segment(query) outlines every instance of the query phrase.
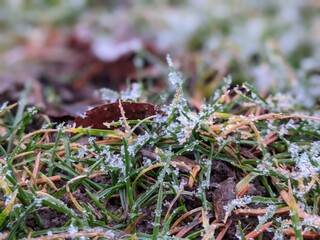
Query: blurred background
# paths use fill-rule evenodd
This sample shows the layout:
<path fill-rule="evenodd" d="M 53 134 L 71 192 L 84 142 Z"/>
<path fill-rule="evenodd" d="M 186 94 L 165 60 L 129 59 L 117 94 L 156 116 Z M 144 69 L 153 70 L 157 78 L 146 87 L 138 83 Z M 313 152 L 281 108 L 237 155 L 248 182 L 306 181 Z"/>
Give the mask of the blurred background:
<path fill-rule="evenodd" d="M 183 72 L 190 95 L 196 101 L 211 97 L 224 78 L 230 74 L 234 85 L 248 81 L 254 85 L 262 95 L 275 94 L 294 99 L 295 103 L 309 109 L 319 106 L 320 86 L 320 1 L 314 0 L 259 1 L 251 0 L 138 0 L 134 1 L 124 0 L 95 1 L 91 0 L 1 0 L 0 5 L 0 104 L 6 101 L 13 102 L 18 101 L 28 82 L 30 90 L 28 102 L 44 108 L 51 115 L 74 115 L 88 105 L 93 104 L 97 101 L 97 89 L 108 88 L 118 91 L 125 90 L 132 82 L 139 82 L 144 88 L 145 100 L 156 102 L 158 94 L 171 87 L 167 85 L 168 68 L 165 55 L 170 54 L 177 69 Z"/>

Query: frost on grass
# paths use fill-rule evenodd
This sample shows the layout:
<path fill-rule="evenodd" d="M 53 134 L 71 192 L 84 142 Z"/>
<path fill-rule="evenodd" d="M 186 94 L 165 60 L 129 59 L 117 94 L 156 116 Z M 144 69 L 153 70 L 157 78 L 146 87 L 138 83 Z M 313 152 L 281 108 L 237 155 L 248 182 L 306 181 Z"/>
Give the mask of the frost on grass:
<path fill-rule="evenodd" d="M 27 112 L 31 114 L 31 115 L 35 115 L 38 111 L 36 107 L 31 107 L 27 109 Z M 1 113 L 1 109 L 0 111 Z"/>
<path fill-rule="evenodd" d="M 89 144 L 94 144 L 94 143 L 96 139 L 96 137 L 89 137 L 88 140 Z"/>
<path fill-rule="evenodd" d="M 41 198 L 34 197 L 34 202 L 36 207 L 41 207 L 42 205 L 42 203 L 43 199 Z"/>
<path fill-rule="evenodd" d="M 126 100 L 137 100 L 141 98 L 142 92 L 143 87 L 138 83 L 132 83 L 132 85 L 126 90 L 121 92 L 121 99 Z"/>
<path fill-rule="evenodd" d="M 124 174 L 125 172 L 125 167 L 123 159 L 124 153 L 124 149 L 122 145 L 120 154 L 115 154 L 110 148 L 110 146 L 105 145 L 107 146 L 102 146 L 101 149 L 100 153 L 98 154 L 98 158 L 103 160 L 103 163 L 100 168 L 103 171 L 110 172 L 115 171 L 119 171 L 120 169 L 120 173 Z"/>
<path fill-rule="evenodd" d="M 136 152 L 142 147 L 148 143 L 149 141 L 153 139 L 154 141 L 157 137 L 157 135 L 150 135 L 150 134 L 146 132 L 146 133 L 142 135 L 138 135 L 134 142 L 130 145 L 128 147 L 128 151 L 131 156 L 135 156 Z M 150 144 L 151 146 L 153 145 L 151 144 Z"/>
<path fill-rule="evenodd" d="M 126 100 L 133 100 L 135 101 L 140 99 L 142 94 L 142 91 L 143 87 L 138 83 L 132 83 L 126 90 L 122 91 L 121 92 L 120 94 L 117 92 L 111 89 L 107 88 L 103 88 L 97 91 L 98 94 L 100 98 L 104 101 L 111 102 L 111 103 L 115 102 L 119 99 Z"/>
<path fill-rule="evenodd" d="M 203 103 L 201 106 L 201 111 L 199 113 L 199 119 L 203 120 L 204 121 L 209 120 L 207 121 L 212 121 L 214 117 L 213 114 L 215 112 L 220 112 L 222 109 L 222 104 L 218 103 L 213 103 L 209 104 Z"/>
<path fill-rule="evenodd" d="M 177 132 L 177 137 L 179 142 L 181 145 L 189 140 L 190 137 L 194 128 L 195 128 L 199 121 L 198 117 L 194 115 L 190 114 L 188 117 L 188 118 L 184 115 L 180 115 L 177 119 L 179 123 L 180 126 L 184 126 Z"/>
<path fill-rule="evenodd" d="M 67 230 L 69 234 L 74 234 L 78 233 L 78 228 L 72 224 L 68 227 L 68 229 Z"/>
<path fill-rule="evenodd" d="M 292 173 L 292 174 L 294 178 L 298 180 L 299 178 L 307 179 L 318 173 L 320 170 L 320 141 L 316 141 L 309 144 L 311 145 L 300 146 L 296 144 L 292 143 L 290 145 L 288 151 L 291 155 L 292 160 L 294 160 L 296 164 L 295 166 L 297 170 Z"/>
<path fill-rule="evenodd" d="M 119 99 L 120 95 L 119 93 L 115 91 L 108 88 L 103 88 L 99 90 L 98 89 L 98 94 L 99 94 L 101 99 L 104 101 L 111 102 L 115 102 Z"/>
<path fill-rule="evenodd" d="M 0 108 L 0 113 L 4 111 L 6 108 L 8 104 L 7 100 L 6 102 L 3 103 Z"/>
<path fill-rule="evenodd" d="M 274 205 L 272 205 L 268 207 L 265 215 L 259 216 L 258 217 L 259 224 L 257 225 L 255 229 L 257 230 L 271 218 L 272 218 L 275 213 L 276 209 L 276 206 Z"/>
<path fill-rule="evenodd" d="M 276 171 L 275 167 L 273 165 L 273 160 L 270 155 L 269 153 L 265 153 L 267 154 L 262 158 L 257 166 L 257 170 L 261 171 L 262 174 L 266 176 L 268 176 L 270 173 L 270 171 Z"/>
<path fill-rule="evenodd" d="M 168 64 L 170 68 L 170 71 L 168 76 L 169 80 L 170 83 L 175 87 L 181 88 L 183 83 L 183 77 L 182 73 L 176 71 L 172 60 L 169 54 L 168 54 L 166 58 Z"/>
<path fill-rule="evenodd" d="M 252 202 L 252 198 L 248 196 L 244 196 L 244 197 L 237 199 L 233 199 L 232 202 L 231 200 L 227 206 L 224 206 L 224 210 L 226 211 L 226 216 L 230 216 L 231 212 L 236 208 L 244 207 L 246 205 Z"/>
<path fill-rule="evenodd" d="M 229 75 L 223 79 L 223 84 L 221 88 L 221 89 L 224 93 L 226 91 L 230 88 L 232 83 L 232 79 L 230 75 Z"/>
<path fill-rule="evenodd" d="M 83 145 L 82 147 L 78 149 L 78 154 L 75 156 L 80 159 L 84 157 L 88 154 L 88 149 L 87 145 Z"/>
<path fill-rule="evenodd" d="M 175 87 L 176 93 L 174 98 L 171 104 L 162 108 L 167 114 L 167 124 L 162 126 L 162 130 L 165 138 L 170 138 L 172 137 L 177 139 L 181 145 L 185 143 L 191 138 L 192 132 L 198 124 L 200 120 L 198 115 L 192 112 L 189 108 L 186 100 L 183 94 L 182 88 L 183 82 L 183 77 L 181 73 L 176 71 L 173 64 L 171 57 L 167 54 L 167 60 L 170 70 L 168 77 L 171 84 Z"/>

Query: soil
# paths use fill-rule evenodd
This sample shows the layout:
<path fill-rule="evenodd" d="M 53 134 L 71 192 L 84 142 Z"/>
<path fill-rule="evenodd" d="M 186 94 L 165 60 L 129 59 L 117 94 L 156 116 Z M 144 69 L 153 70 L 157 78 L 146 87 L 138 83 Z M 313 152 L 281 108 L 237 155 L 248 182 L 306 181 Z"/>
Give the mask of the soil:
<path fill-rule="evenodd" d="M 32 229 L 36 231 L 37 230 L 54 228 L 58 228 L 63 226 L 67 221 L 69 217 L 49 207 L 46 207 L 39 209 L 35 212 L 39 215 L 43 222 L 43 226 L 42 229 L 36 221 L 35 214 L 35 213 L 30 214 L 26 219 L 26 225 Z"/>
<path fill-rule="evenodd" d="M 218 219 L 222 221 L 224 217 L 224 212 L 223 208 L 227 203 L 235 198 L 235 191 L 234 189 L 237 181 L 236 170 L 228 164 L 222 161 L 215 161 L 212 167 L 212 171 L 211 180 L 212 186 L 208 189 L 206 193 L 208 201 L 212 201 L 215 210 L 214 214 Z M 37 213 L 43 221 L 43 227 L 41 227 L 37 224 L 34 213 L 29 215 L 26 220 L 26 225 L 34 230 L 57 228 L 62 226 L 67 222 L 68 217 L 60 213 L 49 207 L 45 207 L 37 210 Z M 253 230 L 258 223 L 256 217 L 242 217 L 233 215 L 229 218 L 232 219 L 232 223 L 223 239 L 238 239 L 236 236 L 238 222 L 240 222 L 246 234 Z M 154 227 L 152 223 L 155 217 L 156 201 L 149 206 L 141 209 L 141 213 L 144 215 L 138 222 L 136 226 L 137 231 L 152 234 Z M 83 202 L 95 206 L 92 201 L 87 195 L 83 186 L 79 185 L 73 193 L 74 198 L 80 203 Z M 197 197 L 183 196 L 180 198 L 188 210 L 191 210 L 201 206 L 201 202 Z M 257 181 L 253 181 L 252 186 L 247 194 L 264 196 L 266 193 L 262 185 Z M 116 196 L 111 198 L 105 206 L 111 212 L 119 211 L 121 206 L 119 197 Z M 99 175 L 90 179 L 90 180 L 98 183 L 109 184 L 112 182 L 107 175 Z M 75 207 L 67 194 L 66 194 L 61 197 L 62 201 L 77 212 L 79 212 Z M 98 208 L 95 207 L 96 217 L 99 221 L 103 215 Z M 272 235 L 269 233 L 264 233 L 264 240 L 272 239 Z M 167 212 L 168 206 L 164 204 L 163 207 L 163 213 Z M 165 200 L 169 201 L 173 200 L 173 196 L 167 196 Z M 186 225 L 190 224 L 190 218 L 185 221 Z M 111 227 L 114 223 L 110 221 L 107 227 Z M 178 215 L 175 220 L 180 216 L 182 215 Z"/>

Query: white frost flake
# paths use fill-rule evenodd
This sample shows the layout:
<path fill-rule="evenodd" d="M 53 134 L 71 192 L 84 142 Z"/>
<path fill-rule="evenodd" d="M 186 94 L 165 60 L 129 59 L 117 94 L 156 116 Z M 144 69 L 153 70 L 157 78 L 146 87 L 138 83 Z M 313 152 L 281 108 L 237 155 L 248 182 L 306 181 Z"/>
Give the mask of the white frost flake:
<path fill-rule="evenodd" d="M 141 98 L 142 92 L 142 86 L 138 83 L 133 83 L 130 88 L 122 92 L 121 93 L 121 98 L 125 100 L 131 99 L 132 100 L 136 100 L 140 98 Z"/>
<path fill-rule="evenodd" d="M 292 159 L 296 162 L 296 172 L 293 172 L 293 176 L 297 179 L 302 178 L 309 178 L 313 175 L 320 171 L 320 141 L 316 141 L 311 144 L 311 146 L 299 146 L 293 143 L 290 146 L 288 150 L 291 155 Z"/>
<path fill-rule="evenodd" d="M 30 115 L 34 115 L 39 111 L 35 108 L 37 107 L 31 107 L 27 109 L 28 113 L 32 114 Z M 1 113 L 1 109 L 0 111 Z"/>
<path fill-rule="evenodd" d="M 4 112 L 5 107 L 6 108 L 8 104 L 8 102 L 5 102 L 1 105 L 0 110 L 0 114 L 3 110 Z"/>
<path fill-rule="evenodd" d="M 74 226 L 71 224 L 68 229 L 68 233 L 71 234 L 76 234 L 78 232 L 78 228 Z"/>
<path fill-rule="evenodd" d="M 110 102 L 115 102 L 119 99 L 120 95 L 115 91 L 107 88 L 103 88 L 98 91 L 98 93 L 99 93 L 102 100 Z"/>

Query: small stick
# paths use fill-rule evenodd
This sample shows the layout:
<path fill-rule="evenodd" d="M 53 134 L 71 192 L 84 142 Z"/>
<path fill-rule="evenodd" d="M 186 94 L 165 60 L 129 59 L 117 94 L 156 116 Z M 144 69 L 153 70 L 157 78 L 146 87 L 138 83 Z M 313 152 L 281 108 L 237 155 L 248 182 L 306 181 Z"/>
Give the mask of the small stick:
<path fill-rule="evenodd" d="M 243 215 L 254 216 L 258 216 L 266 214 L 268 211 L 268 209 L 237 209 L 233 211 L 236 215 Z M 275 214 L 281 214 L 286 213 L 290 211 L 290 208 L 288 207 L 282 207 L 284 208 L 280 208 L 275 211 Z"/>
<path fill-rule="evenodd" d="M 233 221 L 229 219 L 225 225 L 225 226 L 218 235 L 216 239 L 217 240 L 223 240 L 224 237 L 227 231 L 231 225 Z"/>
<path fill-rule="evenodd" d="M 273 222 L 271 221 L 269 222 L 268 222 L 262 225 L 261 228 L 257 229 L 259 230 L 254 230 L 250 232 L 250 233 L 245 236 L 245 239 L 247 240 L 254 239 L 256 238 L 268 228 L 272 225 Z"/>
<path fill-rule="evenodd" d="M 306 239 L 319 239 L 320 235 L 320 233 L 319 232 L 311 231 L 303 231 L 302 234 L 305 240 Z M 295 236 L 294 230 L 291 228 L 289 229 L 283 229 L 283 231 L 285 234 L 290 236 L 293 237 Z"/>
<path fill-rule="evenodd" d="M 57 175 L 53 176 L 49 177 L 49 178 L 52 182 L 61 181 L 61 177 L 60 175 Z M 37 179 L 36 182 L 37 186 L 38 185 L 46 184 L 48 182 L 43 179 Z M 25 187 L 27 186 L 27 182 L 25 181 L 21 181 L 23 182 L 19 182 L 19 184 L 21 187 Z"/>

